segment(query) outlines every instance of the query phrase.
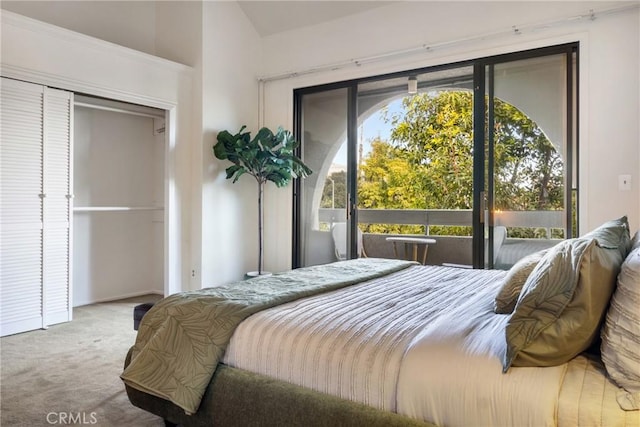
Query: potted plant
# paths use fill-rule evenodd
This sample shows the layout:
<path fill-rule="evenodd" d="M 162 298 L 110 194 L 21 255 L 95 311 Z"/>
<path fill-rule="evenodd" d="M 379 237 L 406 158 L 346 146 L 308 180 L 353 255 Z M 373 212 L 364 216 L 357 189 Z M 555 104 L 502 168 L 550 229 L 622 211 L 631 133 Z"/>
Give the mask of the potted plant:
<path fill-rule="evenodd" d="M 281 127 L 274 133 L 266 127 L 261 128 L 252 140 L 250 132 L 243 132 L 246 126 L 242 126 L 238 133 L 234 134 L 224 130 L 217 134 L 217 142 L 212 149 L 215 157 L 221 160 L 228 160 L 234 164 L 226 169 L 226 179 L 233 179 L 234 184 L 244 174 L 252 175 L 258 186 L 258 238 L 259 254 L 257 275 L 263 275 L 263 220 L 264 216 L 263 199 L 264 184 L 268 181 L 275 183 L 277 187 L 284 187 L 294 178 L 304 178 L 313 172 L 294 153 L 299 144 L 290 132 L 285 130 Z"/>

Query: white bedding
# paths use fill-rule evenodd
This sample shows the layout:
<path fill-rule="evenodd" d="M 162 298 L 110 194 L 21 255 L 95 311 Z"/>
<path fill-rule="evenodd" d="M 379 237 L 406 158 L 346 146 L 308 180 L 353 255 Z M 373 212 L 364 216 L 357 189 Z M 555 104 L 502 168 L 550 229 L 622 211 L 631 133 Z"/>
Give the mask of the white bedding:
<path fill-rule="evenodd" d="M 560 394 L 558 409 L 558 425 L 562 427 L 585 426 L 630 427 L 640 427 L 640 411 L 625 411 L 621 409 L 616 400 L 616 395 L 622 391 L 606 374 L 602 362 L 597 358 L 581 355 L 569 361 Z"/>
<path fill-rule="evenodd" d="M 455 426 L 483 425 L 490 426 L 554 426 L 557 422 L 556 415 L 558 396 L 567 365 L 545 368 L 516 368 L 503 375 L 501 361 L 506 350 L 504 329 L 509 316 L 494 314 L 492 310 L 495 293 L 492 283 L 485 283 L 488 292 L 478 292 L 444 313 L 420 333 L 409 346 L 402 364 L 398 385 L 398 412 L 413 418 L 428 420 L 438 425 Z"/>
<path fill-rule="evenodd" d="M 396 411 L 396 388 L 400 365 L 406 349 L 416 334 L 465 292 L 472 292 L 475 286 L 472 280 L 459 282 L 465 271 L 460 269 L 415 266 L 385 277 L 314 297 L 300 300 L 257 313 L 241 323 L 233 336 L 222 363 L 262 374 L 386 410 Z M 490 272 L 490 276 L 497 277 L 505 272 Z"/>
<path fill-rule="evenodd" d="M 577 375 L 566 375 L 574 362 L 551 368 L 514 368 L 502 375 L 501 357 L 505 347 L 504 328 L 508 316 L 492 314 L 493 301 L 505 272 L 497 270 L 473 270 L 428 266 L 415 266 L 379 279 L 265 310 L 246 319 L 234 333 L 222 363 L 338 396 L 441 425 L 522 425 L 541 426 L 548 425 L 573 426 L 578 409 L 559 410 L 559 395 L 566 396 L 562 405 L 578 407 L 584 419 L 593 419 L 597 414 L 587 416 L 583 413 L 606 406 L 614 420 L 622 412 L 592 393 L 575 392 L 583 385 Z"/>

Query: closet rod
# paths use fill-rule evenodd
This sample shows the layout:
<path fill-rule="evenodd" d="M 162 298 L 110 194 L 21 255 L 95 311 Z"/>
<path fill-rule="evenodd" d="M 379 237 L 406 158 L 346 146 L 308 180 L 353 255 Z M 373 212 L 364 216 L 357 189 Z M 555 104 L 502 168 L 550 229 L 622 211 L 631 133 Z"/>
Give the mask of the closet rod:
<path fill-rule="evenodd" d="M 89 108 L 106 111 L 115 112 L 145 117 L 152 118 L 158 118 L 165 119 L 164 114 L 155 114 L 130 110 L 113 107 L 104 106 L 81 102 L 74 102 L 74 106 Z"/>

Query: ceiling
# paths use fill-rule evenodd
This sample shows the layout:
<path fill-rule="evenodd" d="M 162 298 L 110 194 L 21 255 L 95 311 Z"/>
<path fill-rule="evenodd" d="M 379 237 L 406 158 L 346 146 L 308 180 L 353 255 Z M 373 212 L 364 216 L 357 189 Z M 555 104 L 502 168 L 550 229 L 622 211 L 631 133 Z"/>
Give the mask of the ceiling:
<path fill-rule="evenodd" d="M 239 0 L 238 3 L 259 34 L 263 37 L 290 30 L 318 24 L 386 5 L 395 1 L 335 1 L 331 0 L 317 1 L 251 1 Z"/>

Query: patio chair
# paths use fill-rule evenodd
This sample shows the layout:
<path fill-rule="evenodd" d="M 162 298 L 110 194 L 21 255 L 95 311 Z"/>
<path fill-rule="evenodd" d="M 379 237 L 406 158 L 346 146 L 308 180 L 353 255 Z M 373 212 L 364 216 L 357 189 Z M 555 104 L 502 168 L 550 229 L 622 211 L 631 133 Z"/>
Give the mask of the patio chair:
<path fill-rule="evenodd" d="M 334 224 L 331 230 L 332 236 L 334 242 L 336 259 L 340 260 L 344 260 L 348 259 L 347 248 L 347 224 L 343 222 L 339 222 Z M 363 240 L 363 235 L 361 230 L 358 227 L 357 230 L 358 257 L 367 257 L 364 249 Z"/>

